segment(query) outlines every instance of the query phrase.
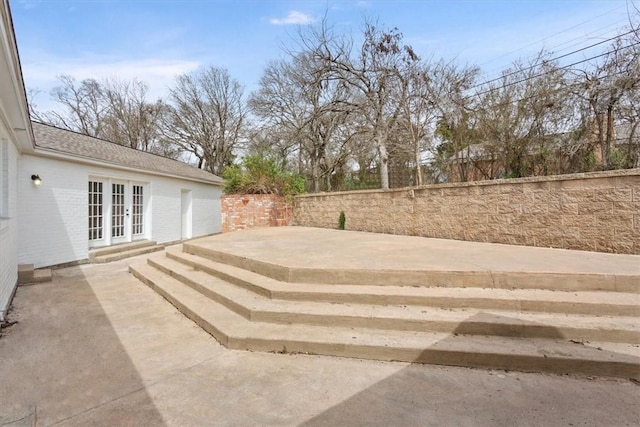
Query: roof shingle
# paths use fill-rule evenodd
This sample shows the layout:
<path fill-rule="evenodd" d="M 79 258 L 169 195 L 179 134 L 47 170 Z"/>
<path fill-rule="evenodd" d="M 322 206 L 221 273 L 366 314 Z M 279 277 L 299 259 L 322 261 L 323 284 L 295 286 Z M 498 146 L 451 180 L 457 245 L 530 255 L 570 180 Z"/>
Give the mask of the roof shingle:
<path fill-rule="evenodd" d="M 174 160 L 150 153 L 137 150 L 108 141 L 48 125 L 36 122 L 32 122 L 36 146 L 66 154 L 103 162 L 112 165 L 128 167 L 165 175 L 177 176 L 188 179 L 208 182 L 214 184 L 220 184 L 224 181 L 217 176 L 179 161 Z"/>

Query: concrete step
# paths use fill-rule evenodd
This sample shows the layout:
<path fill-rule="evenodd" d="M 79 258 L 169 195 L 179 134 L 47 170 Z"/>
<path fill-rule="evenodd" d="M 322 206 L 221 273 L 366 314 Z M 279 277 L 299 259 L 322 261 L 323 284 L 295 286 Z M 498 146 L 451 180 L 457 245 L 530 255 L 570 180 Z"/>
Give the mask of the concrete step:
<path fill-rule="evenodd" d="M 165 246 L 161 245 L 153 244 L 155 245 L 146 245 L 139 247 L 125 250 L 117 252 L 113 252 L 105 255 L 94 256 L 90 258 L 92 263 L 106 263 L 120 260 L 135 256 L 154 252 L 163 250 Z"/>
<path fill-rule="evenodd" d="M 417 331 L 391 331 L 367 328 L 308 325 L 302 324 L 289 325 L 251 321 L 188 286 L 148 264 L 141 263 L 129 267 L 133 274 L 156 291 L 228 348 L 237 349 L 286 353 L 305 353 L 382 360 L 527 371 L 578 374 L 640 379 L 640 360 L 638 346 L 615 343 L 599 343 L 577 344 L 563 339 L 533 338 L 526 339 L 507 337 L 463 335 Z"/>
<path fill-rule="evenodd" d="M 18 284 L 28 283 L 32 283 L 34 276 L 34 264 L 18 264 Z"/>
<path fill-rule="evenodd" d="M 183 252 L 178 249 L 172 248 L 166 250 L 167 257 L 268 298 L 295 301 L 328 302 L 350 304 L 407 305 L 459 309 L 468 308 L 484 310 L 504 310 L 516 312 L 539 312 L 604 316 L 617 316 L 636 317 L 640 316 L 640 294 L 634 293 L 587 291 L 576 292 L 527 289 L 456 288 L 450 287 L 348 285 L 309 284 L 283 282 L 246 270 Z"/>
<path fill-rule="evenodd" d="M 568 316 L 564 314 L 532 313 L 522 313 L 507 311 L 491 311 L 472 309 L 445 309 L 416 306 L 359 304 L 333 304 L 322 302 L 275 300 L 268 299 L 203 272 L 195 270 L 163 255 L 148 258 L 150 265 L 180 281 L 251 321 L 290 324 L 300 324 L 381 329 L 407 331 L 425 331 L 475 335 L 489 335 L 519 337 L 564 338 L 579 341 L 606 341 L 640 344 L 640 323 L 637 318 L 597 316 Z"/>
<path fill-rule="evenodd" d="M 89 251 L 89 258 L 91 262 L 94 257 L 102 257 L 106 255 L 117 253 L 140 248 L 154 246 L 158 244 L 154 241 L 148 240 L 141 240 L 133 242 L 113 245 L 111 246 L 96 248 Z"/>
<path fill-rule="evenodd" d="M 33 264 L 24 264 L 18 266 L 18 283 L 21 285 L 28 285 L 40 283 L 48 282 L 52 281 L 52 271 L 48 268 L 34 269 Z"/>
<path fill-rule="evenodd" d="M 51 282 L 52 280 L 52 270 L 47 268 L 42 268 L 44 269 L 40 269 L 34 270 L 34 274 L 33 281 L 34 283 L 38 283 Z"/>
<path fill-rule="evenodd" d="M 545 272 L 535 271 L 497 271 L 479 270 L 475 271 L 421 270 L 401 270 L 368 268 L 364 269 L 350 268 L 315 268 L 297 267 L 273 263 L 231 253 L 205 246 L 196 241 L 183 244 L 183 251 L 214 261 L 238 267 L 279 281 L 288 282 L 325 284 L 375 285 L 384 286 L 473 287 L 499 289 L 540 289 L 560 291 L 599 291 L 633 293 L 640 293 L 640 275 L 624 274 Z"/>

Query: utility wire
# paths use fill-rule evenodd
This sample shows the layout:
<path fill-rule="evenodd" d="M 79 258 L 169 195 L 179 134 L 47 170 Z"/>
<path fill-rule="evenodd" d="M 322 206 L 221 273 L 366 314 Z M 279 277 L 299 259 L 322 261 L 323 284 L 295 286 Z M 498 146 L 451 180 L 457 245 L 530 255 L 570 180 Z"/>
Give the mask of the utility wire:
<path fill-rule="evenodd" d="M 558 60 L 595 47 L 623 37 L 630 34 L 635 32 L 635 30 L 631 30 L 624 33 L 598 42 L 576 50 L 567 53 L 550 59 L 548 60 L 544 60 L 543 63 L 553 62 Z M 488 80 L 470 87 L 469 90 L 478 87 L 485 85 L 492 82 L 497 81 L 509 76 L 533 69 L 541 64 L 536 64 L 525 68 L 513 71 L 499 77 Z M 589 59 L 594 59 L 604 55 L 600 55 Z M 586 62 L 585 60 L 580 62 Z M 571 65 L 576 65 L 576 63 Z"/>
<path fill-rule="evenodd" d="M 498 87 L 487 89 L 485 90 L 463 98 L 463 100 L 467 100 L 475 96 L 479 96 L 521 83 L 555 72 L 572 67 L 576 65 L 602 57 L 614 52 L 614 50 L 610 50 L 598 55 L 597 55 L 578 61 L 576 61 L 570 64 L 537 74 L 512 82 L 503 85 Z M 480 84 L 474 85 L 466 90 L 470 90 L 487 84 L 500 79 L 495 79 Z M 640 41 L 621 47 L 621 50 L 630 48 L 640 44 Z M 535 68 L 535 67 L 530 67 L 525 69 L 510 73 L 504 76 L 505 77 Z"/>
<path fill-rule="evenodd" d="M 587 20 L 574 25 L 568 28 L 550 35 L 537 41 L 532 42 L 513 51 L 506 53 L 495 58 L 480 64 L 480 66 L 493 62 L 498 59 L 511 55 L 529 47 L 533 46 L 537 44 L 545 41 L 551 38 L 567 32 L 587 23 L 593 21 L 609 14 L 618 10 L 622 10 L 622 7 L 617 7 L 599 15 Z M 608 28 L 614 25 L 619 25 L 616 23 L 614 23 L 594 31 L 599 31 L 605 28 Z M 579 38 L 575 38 L 562 44 L 565 44 L 574 40 L 576 40 Z M 563 45 L 561 44 L 551 49 L 555 49 L 558 47 Z"/>
<path fill-rule="evenodd" d="M 540 97 L 540 94 L 533 94 L 509 100 L 506 100 L 483 107 L 470 110 L 476 113 L 483 112 L 506 106 L 510 104 L 521 102 Z M 577 82 L 552 89 L 546 92 L 546 95 L 550 95 L 562 92 L 572 88 L 582 86 L 585 82 Z M 621 72 L 612 73 L 601 77 L 601 79 L 606 79 L 617 76 L 622 74 L 626 74 L 626 71 L 619 71 Z M 602 90 L 614 87 L 612 85 L 605 86 L 598 88 Z"/>
<path fill-rule="evenodd" d="M 608 34 L 612 32 L 611 28 L 615 26 L 615 31 L 617 32 L 621 26 L 619 23 L 613 23 L 607 26 L 602 27 L 589 33 L 584 34 L 583 36 L 574 38 L 554 46 L 545 49 L 545 51 L 558 55 L 575 47 L 583 45 L 585 41 L 601 40 L 605 37 L 609 37 Z M 495 67 L 482 73 L 487 76 L 486 80 L 489 80 L 489 76 L 494 76 L 503 71 L 505 67 L 499 68 Z M 563 46 L 567 46 L 561 49 L 557 49 Z"/>

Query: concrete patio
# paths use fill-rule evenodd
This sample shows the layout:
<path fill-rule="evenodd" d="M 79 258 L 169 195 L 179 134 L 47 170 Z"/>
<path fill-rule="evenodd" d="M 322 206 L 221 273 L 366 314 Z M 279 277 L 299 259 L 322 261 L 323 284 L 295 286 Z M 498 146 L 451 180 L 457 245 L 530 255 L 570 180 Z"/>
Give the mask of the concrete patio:
<path fill-rule="evenodd" d="M 295 269 L 335 270 L 340 269 L 356 270 L 365 269 L 379 273 L 385 270 L 451 272 L 473 271 L 525 273 L 559 273 L 563 274 L 604 275 L 610 274 L 640 276 L 640 255 L 615 254 L 499 244 L 352 231 L 344 231 L 321 228 L 296 226 L 288 227 L 257 228 L 219 235 L 214 239 L 207 238 L 195 239 L 201 246 L 216 250 L 223 250 L 228 253 Z"/>
<path fill-rule="evenodd" d="M 602 425 L 615 426 L 636 425 L 640 419 L 640 387 L 632 381 L 407 364 L 302 355 L 258 353 L 226 349 L 149 288 L 127 273 L 128 264 L 146 259 L 147 255 L 106 264 L 78 266 L 54 271 L 54 282 L 18 288 L 10 319 L 19 322 L 3 331 L 0 340 L 0 426 L 65 425 L 170 425 L 183 426 L 216 425 L 493 425 Z"/>

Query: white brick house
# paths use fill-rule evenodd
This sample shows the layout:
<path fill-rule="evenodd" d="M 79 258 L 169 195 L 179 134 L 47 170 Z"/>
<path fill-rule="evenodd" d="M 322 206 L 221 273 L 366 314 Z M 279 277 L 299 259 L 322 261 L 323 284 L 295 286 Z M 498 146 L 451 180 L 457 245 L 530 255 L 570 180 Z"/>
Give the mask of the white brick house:
<path fill-rule="evenodd" d="M 9 8 L 6 0 L 2 0 L 0 8 L 0 321 L 4 320 L 4 314 L 13 295 L 17 281 L 18 249 L 18 225 L 17 212 L 18 193 L 17 188 L 19 158 L 22 154 L 33 150 L 33 137 L 29 120 L 26 99 Z"/>
<path fill-rule="evenodd" d="M 221 207 L 220 200 L 222 180 L 216 176 L 183 163 L 77 133 L 34 122 L 32 126 L 35 142 L 34 152 L 23 154 L 18 163 L 18 233 L 20 237 L 18 248 L 18 264 L 34 264 L 35 268 L 87 259 L 89 249 L 140 240 L 151 240 L 164 243 L 220 232 L 221 226 Z M 35 186 L 31 178 L 34 174 L 41 178 L 41 185 Z"/>
<path fill-rule="evenodd" d="M 36 268 L 86 260 L 91 248 L 141 240 L 153 240 L 164 243 L 220 232 L 222 180 L 218 177 L 183 163 L 65 130 L 30 121 L 8 3 L 1 0 L 1 23 L 0 32 L 0 322 L 16 289 L 18 264 L 33 264 Z"/>

